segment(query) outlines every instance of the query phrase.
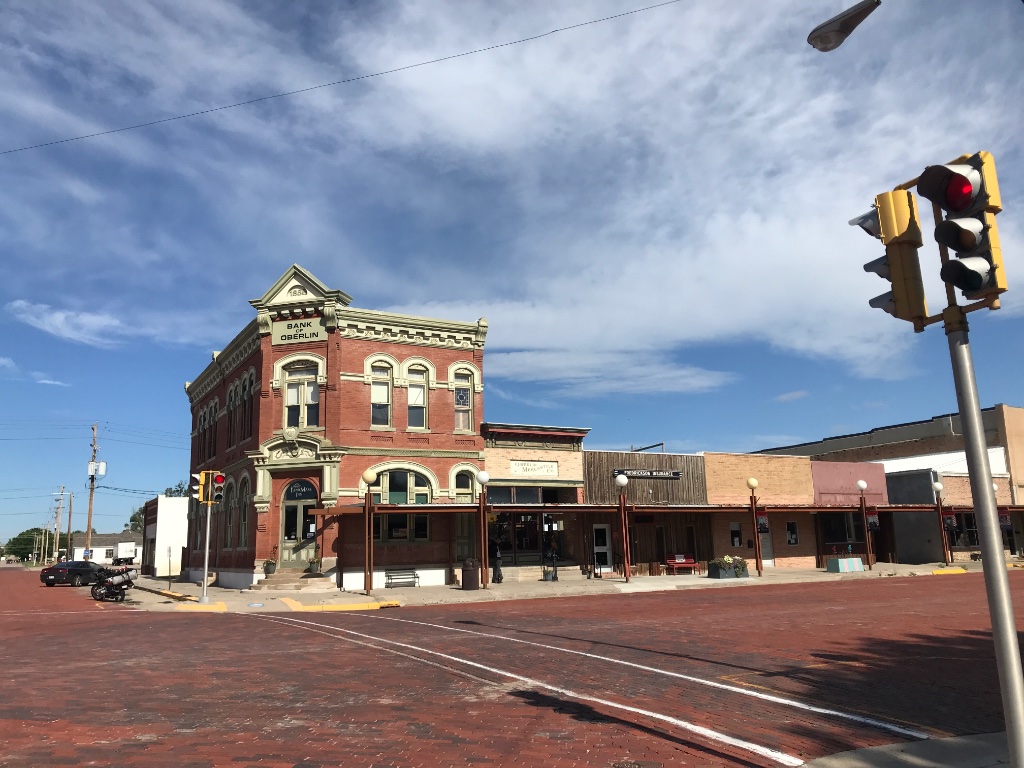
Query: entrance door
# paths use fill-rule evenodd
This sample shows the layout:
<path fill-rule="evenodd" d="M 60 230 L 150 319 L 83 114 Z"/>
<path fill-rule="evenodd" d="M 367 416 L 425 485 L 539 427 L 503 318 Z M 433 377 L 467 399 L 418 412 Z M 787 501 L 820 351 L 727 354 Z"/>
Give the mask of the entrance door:
<path fill-rule="evenodd" d="M 763 567 L 774 567 L 774 555 L 772 543 L 772 538 L 770 533 L 760 533 L 760 539 L 761 553 Z"/>
<path fill-rule="evenodd" d="M 310 481 L 298 480 L 290 484 L 285 492 L 282 504 L 281 525 L 281 538 L 279 548 L 279 561 L 282 568 L 305 568 L 310 558 L 314 555 L 317 542 L 317 518 L 310 513 L 318 505 L 318 490 Z"/>
<path fill-rule="evenodd" d="M 291 566 L 305 568 L 315 550 L 316 538 L 316 517 L 309 513 L 316 506 L 316 502 L 305 501 L 285 504 L 283 511 L 283 534 L 280 558 L 282 568 Z"/>
<path fill-rule="evenodd" d="M 593 560 L 595 573 L 612 570 L 612 546 L 611 525 L 607 524 L 595 524 L 593 527 Z"/>

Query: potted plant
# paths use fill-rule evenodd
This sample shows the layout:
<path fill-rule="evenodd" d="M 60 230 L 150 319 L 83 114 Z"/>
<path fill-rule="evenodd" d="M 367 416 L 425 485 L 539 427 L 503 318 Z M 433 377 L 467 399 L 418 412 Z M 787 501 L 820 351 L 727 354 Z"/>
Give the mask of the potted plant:
<path fill-rule="evenodd" d="M 313 553 L 308 561 L 308 569 L 311 574 L 319 573 L 322 560 L 319 550 L 319 547 L 314 547 Z"/>
<path fill-rule="evenodd" d="M 275 545 L 272 550 L 271 557 L 264 561 L 263 566 L 265 575 L 269 576 L 276 572 L 277 564 L 278 547 Z"/>
<path fill-rule="evenodd" d="M 749 576 L 745 559 L 738 556 L 725 555 L 711 560 L 708 564 L 708 578 L 743 578 Z"/>

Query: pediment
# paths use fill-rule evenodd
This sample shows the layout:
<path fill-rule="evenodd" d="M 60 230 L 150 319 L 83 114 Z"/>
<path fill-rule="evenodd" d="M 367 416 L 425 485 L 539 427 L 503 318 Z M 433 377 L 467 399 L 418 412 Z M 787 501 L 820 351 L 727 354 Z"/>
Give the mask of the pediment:
<path fill-rule="evenodd" d="M 312 309 L 321 308 L 327 303 L 346 307 L 353 299 L 342 291 L 329 289 L 317 278 L 301 266 L 293 264 L 270 288 L 261 298 L 250 300 L 250 304 L 258 310 L 266 310 L 287 307 L 296 307 Z"/>

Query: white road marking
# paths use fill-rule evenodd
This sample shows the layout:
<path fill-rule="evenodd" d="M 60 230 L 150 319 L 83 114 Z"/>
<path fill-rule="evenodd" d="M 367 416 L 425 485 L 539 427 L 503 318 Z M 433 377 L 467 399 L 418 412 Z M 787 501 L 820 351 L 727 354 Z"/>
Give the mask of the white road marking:
<path fill-rule="evenodd" d="M 768 758 L 786 766 L 800 766 L 805 763 L 802 759 L 764 746 L 729 736 L 693 723 L 666 715 L 591 696 L 493 667 L 410 644 L 379 637 L 328 624 L 324 624 L 283 616 L 267 617 L 251 614 L 255 618 L 269 621 L 302 625 L 330 630 L 431 655 L 518 681 L 532 687 L 553 691 L 563 696 L 595 703 L 609 708 L 626 711 L 653 719 L 665 722 L 713 741 Z"/>
<path fill-rule="evenodd" d="M 795 700 L 723 683 L 591 653 L 501 635 L 394 617 L 374 616 L 375 619 L 402 622 L 508 641 L 585 657 L 667 676 L 756 698 L 785 706 L 797 708 L 806 711 L 849 720 L 913 738 L 925 740 L 931 738 L 929 734 L 853 713 L 819 707 Z"/>

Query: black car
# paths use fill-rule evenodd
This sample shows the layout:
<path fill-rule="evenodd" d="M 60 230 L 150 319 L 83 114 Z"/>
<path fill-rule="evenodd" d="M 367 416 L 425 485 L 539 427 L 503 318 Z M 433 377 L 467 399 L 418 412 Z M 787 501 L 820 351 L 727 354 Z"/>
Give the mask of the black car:
<path fill-rule="evenodd" d="M 55 564 L 42 569 L 40 573 L 40 581 L 48 587 L 61 583 L 65 583 L 78 586 L 99 582 L 102 565 L 89 561 L 70 561 Z"/>

